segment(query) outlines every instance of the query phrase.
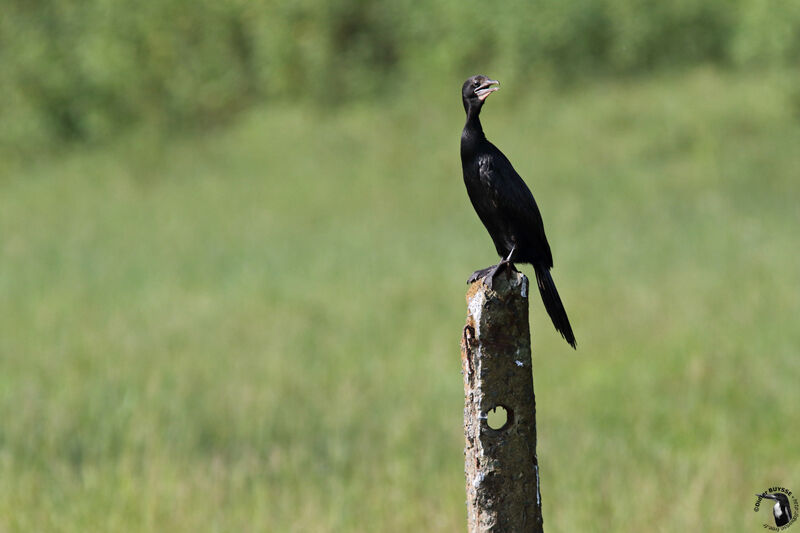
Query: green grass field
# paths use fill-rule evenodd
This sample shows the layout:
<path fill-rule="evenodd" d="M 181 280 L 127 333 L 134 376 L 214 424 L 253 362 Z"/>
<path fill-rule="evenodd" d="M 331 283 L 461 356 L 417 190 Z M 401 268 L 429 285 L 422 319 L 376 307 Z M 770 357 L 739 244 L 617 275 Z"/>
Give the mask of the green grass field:
<path fill-rule="evenodd" d="M 0 531 L 357 531 L 462 531 L 466 524 L 459 341 L 465 315 L 465 280 L 471 271 L 496 261 L 490 239 L 471 209 L 462 183 L 458 147 L 463 115 L 457 79 L 452 86 L 404 96 L 385 108 L 373 102 L 325 114 L 298 107 L 266 107 L 225 129 L 190 138 L 153 140 L 141 133 L 104 148 L 80 149 L 57 159 L 5 168 L 0 185 Z M 684 74 L 596 84 L 566 90 L 505 86 L 484 107 L 484 129 L 513 161 L 538 198 L 555 257 L 554 275 L 579 340 L 574 353 L 552 328 L 537 297 L 531 300 L 544 517 L 546 531 L 757 531 L 769 516 L 753 512 L 755 493 L 777 484 L 800 492 L 800 240 L 800 125 L 794 77 L 777 73 L 734 75 L 702 69 Z"/>

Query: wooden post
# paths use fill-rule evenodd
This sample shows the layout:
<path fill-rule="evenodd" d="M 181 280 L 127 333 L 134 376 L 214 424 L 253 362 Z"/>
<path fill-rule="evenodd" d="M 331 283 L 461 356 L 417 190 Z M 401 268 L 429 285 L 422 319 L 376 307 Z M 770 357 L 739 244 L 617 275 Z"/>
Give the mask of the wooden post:
<path fill-rule="evenodd" d="M 465 469 L 469 532 L 542 532 L 541 500 L 536 445 L 535 403 L 531 362 L 528 298 L 529 285 L 527 277 L 513 269 L 508 268 L 495 276 L 492 290 L 481 280 L 474 282 L 467 291 L 468 315 L 462 338 L 462 363 L 465 393 L 464 426 L 466 443 L 465 450 Z M 506 416 L 505 422 L 494 420 L 494 415 L 504 409 Z"/>

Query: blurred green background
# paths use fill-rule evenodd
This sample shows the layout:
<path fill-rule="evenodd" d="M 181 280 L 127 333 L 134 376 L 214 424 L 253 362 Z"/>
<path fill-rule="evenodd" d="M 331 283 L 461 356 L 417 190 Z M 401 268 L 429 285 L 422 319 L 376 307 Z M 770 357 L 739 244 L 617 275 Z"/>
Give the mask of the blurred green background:
<path fill-rule="evenodd" d="M 504 85 L 484 106 L 483 127 L 525 178 L 539 200 L 555 258 L 555 277 L 579 341 L 577 353 L 563 343 L 534 297 L 531 309 L 545 526 L 547 531 L 755 531 L 770 519 L 766 506 L 754 514 L 755 493 L 777 484 L 800 491 L 800 255 L 797 248 L 800 223 L 800 4 L 794 1 L 564 0 L 557 2 L 291 2 L 108 0 L 50 2 L 4 0 L 0 2 L 0 453 L 0 531 L 457 531 L 465 529 L 460 342 L 467 275 L 497 260 L 490 240 L 473 212 L 463 187 L 457 146 L 464 118 L 459 89 L 466 76 L 484 72 Z"/>

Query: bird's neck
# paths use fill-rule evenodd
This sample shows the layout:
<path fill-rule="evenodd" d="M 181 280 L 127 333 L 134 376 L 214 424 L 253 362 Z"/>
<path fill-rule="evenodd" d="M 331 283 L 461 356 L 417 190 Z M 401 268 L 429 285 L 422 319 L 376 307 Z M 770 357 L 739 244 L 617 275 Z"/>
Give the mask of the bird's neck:
<path fill-rule="evenodd" d="M 471 108 L 467 110 L 467 120 L 462 133 L 462 141 L 475 142 L 486 139 L 485 137 L 479 117 L 480 109 Z"/>

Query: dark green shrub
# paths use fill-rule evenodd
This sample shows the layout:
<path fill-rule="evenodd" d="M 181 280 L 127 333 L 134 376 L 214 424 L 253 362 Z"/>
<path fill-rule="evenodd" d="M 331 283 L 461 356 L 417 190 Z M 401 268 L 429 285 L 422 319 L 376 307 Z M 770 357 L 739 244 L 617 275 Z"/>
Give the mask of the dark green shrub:
<path fill-rule="evenodd" d="M 494 3 L 466 0 L 419 3 L 408 0 L 312 0 L 251 2 L 244 0 L 79 0 L 46 1 L 2 0 L 0 23 L 0 145 L 18 147 L 104 139 L 141 120 L 166 128 L 214 123 L 255 102 L 310 98 L 323 105 L 334 101 L 380 95 L 411 80 L 448 79 L 490 68 L 508 81 L 546 74 L 569 78 L 597 73 L 636 73 L 666 66 L 710 62 L 733 65 L 795 62 L 800 50 L 800 3 L 793 0 L 541 0 Z"/>

